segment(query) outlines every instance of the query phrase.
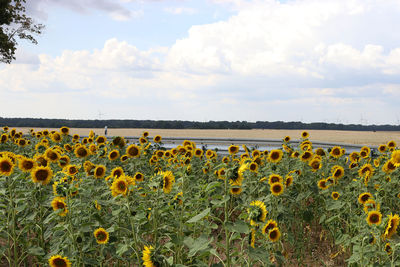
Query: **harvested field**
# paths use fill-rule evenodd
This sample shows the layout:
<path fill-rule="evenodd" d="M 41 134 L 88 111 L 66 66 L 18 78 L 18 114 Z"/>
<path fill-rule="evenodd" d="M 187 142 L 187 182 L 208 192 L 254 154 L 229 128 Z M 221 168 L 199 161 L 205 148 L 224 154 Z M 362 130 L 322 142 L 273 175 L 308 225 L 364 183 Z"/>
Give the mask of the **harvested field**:
<path fill-rule="evenodd" d="M 186 129 L 130 129 L 122 128 L 112 129 L 108 128 L 108 136 L 139 136 L 144 131 L 148 131 L 151 137 L 158 134 L 164 137 L 215 137 L 238 138 L 255 138 L 276 139 L 280 139 L 287 135 L 294 139 L 298 139 L 302 130 L 217 130 L 214 129 L 210 130 Z M 375 132 L 351 131 L 317 130 L 307 130 L 310 134 L 310 140 L 318 141 L 335 142 L 353 144 L 378 145 L 393 140 L 400 144 L 400 132 L 380 131 Z M 88 135 L 91 129 L 87 128 L 72 128 L 70 134 Z M 104 129 L 92 129 L 97 134 L 104 134 Z M 28 132 L 30 128 L 17 128 L 17 130 L 26 133 Z M 36 132 L 45 128 L 34 128 Z M 53 129 L 49 128 L 49 130 L 60 130 L 58 129 Z"/>

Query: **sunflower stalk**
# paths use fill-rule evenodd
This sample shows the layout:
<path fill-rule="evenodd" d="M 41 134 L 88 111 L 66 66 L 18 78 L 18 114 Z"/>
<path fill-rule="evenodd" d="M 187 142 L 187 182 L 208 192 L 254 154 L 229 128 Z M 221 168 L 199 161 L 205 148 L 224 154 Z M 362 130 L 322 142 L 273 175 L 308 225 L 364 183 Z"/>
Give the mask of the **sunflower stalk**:
<path fill-rule="evenodd" d="M 230 242 L 229 231 L 227 227 L 227 225 L 229 218 L 228 201 L 225 201 L 224 206 L 224 221 L 225 239 L 225 246 L 226 262 L 226 266 L 229 267 L 231 266 L 230 251 Z M 224 179 L 225 193 L 225 198 L 228 194 L 228 178 Z"/>
<path fill-rule="evenodd" d="M 134 222 L 133 221 L 132 216 L 129 216 L 130 226 L 131 224 L 131 230 L 134 242 L 134 246 L 133 249 L 136 256 L 138 266 L 140 266 L 140 256 L 138 250 L 138 244 L 137 239 Z M 131 211 L 130 206 L 128 201 L 127 201 L 126 206 L 128 210 L 128 214 L 131 214 Z M 126 199 L 128 200 L 128 198 Z"/>

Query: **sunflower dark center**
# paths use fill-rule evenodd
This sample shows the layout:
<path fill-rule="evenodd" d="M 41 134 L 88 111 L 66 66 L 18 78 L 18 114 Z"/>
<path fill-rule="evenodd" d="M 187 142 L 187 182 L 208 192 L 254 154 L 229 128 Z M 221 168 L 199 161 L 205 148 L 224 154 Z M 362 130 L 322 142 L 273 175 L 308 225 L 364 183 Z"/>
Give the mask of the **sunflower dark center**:
<path fill-rule="evenodd" d="M 66 267 L 67 265 L 66 261 L 63 259 L 58 258 L 53 261 L 53 262 L 56 267 Z"/>
<path fill-rule="evenodd" d="M 36 179 L 40 181 L 45 181 L 48 177 L 49 174 L 47 170 L 38 170 L 36 173 Z"/>
<path fill-rule="evenodd" d="M 57 202 L 57 205 L 56 205 L 58 209 L 64 209 L 65 208 L 65 204 L 62 202 Z"/>
<path fill-rule="evenodd" d="M 279 153 L 277 152 L 273 152 L 271 155 L 271 159 L 275 160 L 279 159 Z"/>
<path fill-rule="evenodd" d="M 132 156 L 134 156 L 138 155 L 139 151 L 138 148 L 134 147 L 132 147 L 128 150 L 128 154 Z"/>
<path fill-rule="evenodd" d="M 87 150 L 85 148 L 81 147 L 82 148 L 78 148 L 77 153 L 79 156 L 84 157 L 88 154 Z"/>
<path fill-rule="evenodd" d="M 99 241 L 105 241 L 107 237 L 106 233 L 105 233 L 101 231 L 102 232 L 98 232 L 96 235 L 96 239 Z"/>
<path fill-rule="evenodd" d="M 23 168 L 28 170 L 33 168 L 33 166 L 34 166 L 32 161 L 24 161 L 22 165 L 23 165 Z"/>
<path fill-rule="evenodd" d="M 12 166 L 8 161 L 3 161 L 2 163 L 1 161 L 0 168 L 3 172 L 9 172 L 11 170 Z"/>
<path fill-rule="evenodd" d="M 126 190 L 126 186 L 125 182 L 121 181 L 117 184 L 119 190 L 124 191 Z"/>
<path fill-rule="evenodd" d="M 273 186 L 273 192 L 277 193 L 281 192 L 282 189 L 280 184 Z"/>
<path fill-rule="evenodd" d="M 379 215 L 377 214 L 372 214 L 370 217 L 370 222 L 375 224 L 379 222 Z"/>
<path fill-rule="evenodd" d="M 272 231 L 269 233 L 269 237 L 272 239 L 276 239 L 278 235 L 277 231 Z"/>
<path fill-rule="evenodd" d="M 361 199 L 364 203 L 365 202 L 370 198 L 370 196 L 366 194 L 362 196 Z"/>
<path fill-rule="evenodd" d="M 102 168 L 97 168 L 96 170 L 96 174 L 97 176 L 101 176 L 104 172 Z"/>

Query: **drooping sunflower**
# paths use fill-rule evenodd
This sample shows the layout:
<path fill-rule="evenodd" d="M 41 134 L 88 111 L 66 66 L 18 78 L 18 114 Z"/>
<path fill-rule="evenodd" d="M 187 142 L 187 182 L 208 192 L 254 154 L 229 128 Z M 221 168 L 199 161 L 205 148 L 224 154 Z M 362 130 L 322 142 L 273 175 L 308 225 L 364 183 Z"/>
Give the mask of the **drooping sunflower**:
<path fill-rule="evenodd" d="M 226 171 L 226 169 L 224 168 L 220 168 L 219 170 L 218 168 L 217 175 L 219 179 L 225 179 Z"/>
<path fill-rule="evenodd" d="M 255 248 L 255 238 L 256 230 L 257 229 L 253 228 L 251 229 L 251 233 L 249 237 L 249 245 L 253 248 Z"/>
<path fill-rule="evenodd" d="M 393 251 L 391 247 L 390 243 L 386 243 L 384 249 L 387 253 L 388 255 L 392 254 Z"/>
<path fill-rule="evenodd" d="M 252 226 L 258 226 L 259 224 L 260 223 L 265 222 L 266 216 L 268 212 L 266 209 L 265 203 L 261 201 L 257 200 L 256 201 L 252 201 L 250 204 L 250 208 L 248 210 L 249 215 L 250 223 Z"/>
<path fill-rule="evenodd" d="M 382 219 L 382 215 L 378 210 L 374 210 L 369 212 L 368 213 L 366 220 L 369 225 L 376 224 L 374 225 L 379 225 L 381 223 Z"/>
<path fill-rule="evenodd" d="M 358 162 L 360 159 L 360 154 L 358 152 L 354 151 L 355 152 L 351 152 L 349 156 L 350 161 L 354 163 Z"/>
<path fill-rule="evenodd" d="M 161 172 L 162 180 L 162 184 L 163 192 L 167 194 L 171 192 L 173 185 L 175 182 L 175 177 L 171 171 L 167 171 L 165 172 Z"/>
<path fill-rule="evenodd" d="M 63 257 L 60 255 L 53 255 L 48 261 L 50 267 L 71 267 L 71 263 L 68 259 L 67 257 Z"/>
<path fill-rule="evenodd" d="M 342 156 L 342 148 L 339 146 L 335 146 L 331 149 L 330 154 L 331 156 L 335 158 L 338 158 Z"/>
<path fill-rule="evenodd" d="M 155 259 L 155 252 L 153 246 L 144 246 L 143 255 L 142 257 L 143 261 L 143 265 L 146 267 L 156 267 L 161 266 Z"/>
<path fill-rule="evenodd" d="M 102 165 L 97 165 L 94 170 L 94 174 L 93 174 L 95 178 L 103 178 L 105 176 L 106 170 L 106 166 Z"/>
<path fill-rule="evenodd" d="M 271 219 L 263 226 L 262 231 L 262 232 L 264 235 L 268 235 L 270 230 L 274 229 L 274 228 L 278 227 L 278 225 L 276 221 Z"/>
<path fill-rule="evenodd" d="M 268 155 L 268 161 L 273 163 L 277 163 L 281 161 L 283 156 L 283 151 L 278 149 L 274 149 L 270 151 Z"/>
<path fill-rule="evenodd" d="M 338 200 L 338 199 L 340 196 L 341 195 L 337 192 L 332 192 L 331 196 L 334 200 Z"/>
<path fill-rule="evenodd" d="M 160 143 L 162 141 L 162 137 L 160 135 L 156 135 L 153 139 L 154 142 L 156 143 Z"/>
<path fill-rule="evenodd" d="M 79 146 L 76 146 L 74 150 L 74 154 L 75 154 L 77 158 L 84 158 L 88 156 L 89 154 L 89 150 L 85 147 L 87 146 L 81 145 L 77 145 Z"/>
<path fill-rule="evenodd" d="M 126 195 L 126 194 L 128 191 L 128 182 L 124 176 L 122 176 L 114 180 L 111 186 L 111 190 L 112 196 L 117 197 L 115 196 L 122 195 Z"/>
<path fill-rule="evenodd" d="M 277 174 L 271 174 L 268 179 L 268 183 L 271 185 L 275 183 L 283 183 L 283 179 L 281 175 Z"/>
<path fill-rule="evenodd" d="M 52 169 L 49 167 L 38 166 L 31 171 L 31 178 L 34 183 L 39 183 L 43 185 L 47 185 L 50 181 L 52 179 L 53 173 Z"/>
<path fill-rule="evenodd" d="M 243 173 L 244 171 L 242 166 L 242 171 L 239 172 L 239 168 L 240 170 L 241 166 L 236 166 L 236 167 L 232 169 L 232 170 L 228 172 L 229 182 L 232 185 L 241 185 L 244 178 L 243 175 Z"/>
<path fill-rule="evenodd" d="M 387 225 L 385 230 L 384 237 L 390 239 L 397 231 L 398 226 L 400 222 L 400 219 L 398 214 L 392 215 L 391 213 L 389 216 Z"/>
<path fill-rule="evenodd" d="M 372 195 L 368 192 L 363 192 L 365 193 L 361 193 L 358 198 L 358 201 L 359 203 L 364 205 L 365 204 L 367 200 L 372 199 Z"/>
<path fill-rule="evenodd" d="M 54 211 L 60 210 L 62 211 L 58 214 L 61 216 L 66 216 L 66 215 L 68 212 L 67 206 L 65 202 L 65 198 L 63 197 L 59 197 L 57 196 L 52 200 L 51 205 Z"/>
<path fill-rule="evenodd" d="M 8 176 L 12 174 L 15 165 L 12 160 L 12 159 L 6 156 L 2 156 L 4 157 L 0 157 L 0 175 L 3 175 Z"/>
<path fill-rule="evenodd" d="M 133 158 L 134 157 L 139 157 L 140 155 L 140 147 L 136 146 L 138 145 L 132 144 L 130 145 L 126 148 L 126 153 L 129 157 Z"/>
<path fill-rule="evenodd" d="M 2 134 L 0 139 L 0 143 L 6 143 L 8 140 L 8 135 L 6 134 Z"/>
<path fill-rule="evenodd" d="M 103 228 L 99 228 L 95 230 L 94 233 L 93 233 L 97 243 L 100 244 L 107 244 L 109 240 L 109 233 Z"/>
<path fill-rule="evenodd" d="M 276 183 L 274 183 L 270 185 L 270 190 L 273 195 L 278 196 L 282 194 L 284 190 L 284 187 L 282 183 L 278 182 Z"/>
<path fill-rule="evenodd" d="M 68 135 L 70 130 L 68 127 L 64 126 L 60 128 L 60 132 L 64 135 Z"/>
<path fill-rule="evenodd" d="M 274 242 L 278 241 L 281 235 L 280 231 L 278 227 L 276 227 L 268 231 L 268 237 L 270 241 Z"/>

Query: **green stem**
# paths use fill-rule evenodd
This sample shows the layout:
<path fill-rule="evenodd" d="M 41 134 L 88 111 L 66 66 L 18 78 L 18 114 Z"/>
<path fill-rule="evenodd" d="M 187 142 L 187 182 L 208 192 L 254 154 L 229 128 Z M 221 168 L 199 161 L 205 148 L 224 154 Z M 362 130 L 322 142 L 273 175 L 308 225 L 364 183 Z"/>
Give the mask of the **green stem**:
<path fill-rule="evenodd" d="M 229 213 L 228 208 L 228 201 L 225 201 L 224 208 L 224 220 L 225 238 L 225 244 L 226 262 L 226 266 L 229 267 L 231 266 L 230 257 L 230 243 L 229 232 L 226 226 L 226 225 L 228 222 L 229 217 L 228 216 Z M 227 178 L 224 180 L 225 184 L 225 197 L 227 196 L 228 188 L 228 180 Z"/>

